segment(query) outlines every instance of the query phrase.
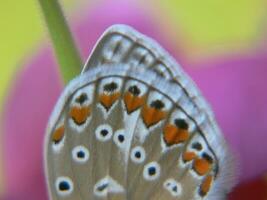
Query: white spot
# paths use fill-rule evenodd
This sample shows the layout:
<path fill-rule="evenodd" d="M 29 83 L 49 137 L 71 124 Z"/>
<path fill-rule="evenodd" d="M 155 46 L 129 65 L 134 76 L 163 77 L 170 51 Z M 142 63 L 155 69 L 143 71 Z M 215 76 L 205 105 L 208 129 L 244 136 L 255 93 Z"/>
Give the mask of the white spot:
<path fill-rule="evenodd" d="M 163 104 L 162 110 L 165 111 L 166 111 L 170 110 L 173 104 L 170 100 L 166 98 L 166 96 L 162 94 L 157 91 L 153 91 L 153 90 L 149 93 L 148 100 L 147 98 L 148 105 L 151 105 L 152 102 L 157 101 L 161 101 Z"/>
<path fill-rule="evenodd" d="M 172 113 L 170 117 L 170 122 L 171 124 L 175 124 L 175 120 L 178 119 L 182 119 L 186 121 L 188 125 L 189 129 L 188 128 L 189 133 L 195 132 L 197 127 L 196 126 L 194 122 L 190 119 L 188 117 L 183 111 L 179 109 L 175 109 Z"/>
<path fill-rule="evenodd" d="M 126 91 L 128 92 L 130 88 L 131 87 L 135 86 L 140 90 L 140 94 L 137 96 L 141 96 L 140 97 L 145 95 L 146 94 L 148 89 L 147 86 L 139 81 L 133 80 L 129 80 L 128 82 L 127 80 L 126 87 Z"/>
<path fill-rule="evenodd" d="M 94 94 L 94 90 L 95 90 L 93 83 L 92 85 L 87 86 L 79 89 L 74 95 L 71 101 L 71 106 L 81 106 L 79 102 L 77 102 L 77 98 L 78 99 L 82 96 L 80 95 L 84 95 L 87 97 L 83 100 L 85 101 L 81 104 L 84 106 L 88 106 L 92 103 L 94 95 L 92 94 Z"/>
<path fill-rule="evenodd" d="M 77 132 L 75 133 L 82 133 L 82 130 L 83 132 L 91 120 L 92 116 L 91 118 L 91 114 L 86 120 L 86 121 L 85 123 L 81 125 L 77 125 L 73 120 L 71 117 L 69 120 L 68 119 L 70 127 L 75 131 Z"/>
<path fill-rule="evenodd" d="M 106 197 L 108 193 L 120 193 L 124 192 L 124 188 L 118 182 L 112 178 L 108 176 L 100 180 L 95 184 L 94 189 L 94 194 L 99 197 Z"/>
<path fill-rule="evenodd" d="M 180 182 L 179 184 L 176 180 L 169 178 L 171 179 L 168 179 L 164 182 L 163 187 L 174 197 L 180 196 L 182 192 L 182 188 Z"/>
<path fill-rule="evenodd" d="M 106 142 L 106 141 L 110 140 L 113 134 L 112 127 L 110 125 L 106 124 L 101 124 L 103 125 L 98 126 L 95 132 L 96 136 L 97 139 L 102 142 Z"/>
<path fill-rule="evenodd" d="M 140 146 L 137 146 L 133 148 L 131 152 L 131 159 L 134 163 L 138 163 L 139 164 L 143 162 L 144 162 L 145 158 L 146 158 L 146 154 L 144 148 Z"/>
<path fill-rule="evenodd" d="M 125 136 L 125 130 L 121 129 L 122 130 L 117 130 L 114 134 L 113 140 L 116 145 L 121 149 L 125 149 L 126 144 L 126 140 L 127 138 Z"/>
<path fill-rule="evenodd" d="M 70 195 L 73 191 L 73 184 L 72 180 L 68 177 L 58 177 L 56 180 L 55 184 L 56 190 L 58 194 L 58 195 L 62 196 L 66 196 Z"/>
<path fill-rule="evenodd" d="M 72 152 L 72 156 L 73 160 L 79 163 L 83 163 L 87 162 L 90 156 L 88 149 L 83 146 L 75 146 L 77 147 L 73 148 Z"/>
<path fill-rule="evenodd" d="M 122 82 L 122 78 L 114 77 L 109 77 L 111 78 L 106 78 L 101 80 L 99 88 L 99 94 L 109 94 L 113 93 L 118 92 L 121 90 Z M 116 89 L 114 91 L 110 92 L 104 90 L 105 85 L 109 84 L 111 83 L 115 83 L 116 85 Z"/>
<path fill-rule="evenodd" d="M 208 149 L 205 142 L 203 138 L 200 134 L 195 134 L 192 138 L 187 148 L 187 151 L 192 151 L 196 153 L 196 154 L 199 153 L 203 152 L 204 151 L 208 151 Z M 197 144 L 195 143 L 199 143 L 199 144 L 201 147 L 201 149 L 198 149 L 194 148 L 194 144 Z"/>
<path fill-rule="evenodd" d="M 160 165 L 156 162 L 151 162 L 149 163 L 144 166 L 143 175 L 145 179 L 145 180 L 149 181 L 153 181 L 159 178 L 160 176 L 160 169 L 161 171 Z"/>
<path fill-rule="evenodd" d="M 64 138 L 60 139 L 62 140 L 57 143 L 53 142 L 52 143 L 52 148 L 55 153 L 59 153 L 60 151 L 64 146 L 65 140 L 65 136 L 62 137 Z"/>

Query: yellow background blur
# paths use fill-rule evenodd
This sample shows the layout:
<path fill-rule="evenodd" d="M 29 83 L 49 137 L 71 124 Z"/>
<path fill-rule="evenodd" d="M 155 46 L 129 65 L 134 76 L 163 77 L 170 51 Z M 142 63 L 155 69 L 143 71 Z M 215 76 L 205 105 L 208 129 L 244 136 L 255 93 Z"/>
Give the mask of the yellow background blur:
<path fill-rule="evenodd" d="M 2 136 L 2 117 L 3 106 L 5 99 L 7 93 L 10 88 L 12 81 L 15 77 L 15 73 L 22 67 L 25 60 L 26 56 L 33 52 L 35 48 L 38 48 L 38 44 L 40 43 L 46 32 L 44 26 L 43 28 L 44 23 L 42 20 L 42 14 L 39 12 L 41 11 L 37 0 L 25 0 L 21 1 L 17 0 L 0 0 L 0 194 L 2 190 L 3 192 L 4 182 L 2 166 L 3 159 L 1 147 L 3 143 L 1 140 Z M 77 1 L 71 0 L 65 0 L 61 2 L 69 13 L 75 7 L 73 2 L 77 3 Z"/>

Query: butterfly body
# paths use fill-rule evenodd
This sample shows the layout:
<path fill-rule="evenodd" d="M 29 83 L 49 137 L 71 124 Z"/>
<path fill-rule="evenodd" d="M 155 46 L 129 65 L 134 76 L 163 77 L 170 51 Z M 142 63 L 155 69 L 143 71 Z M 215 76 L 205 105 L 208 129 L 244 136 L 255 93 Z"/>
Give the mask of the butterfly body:
<path fill-rule="evenodd" d="M 77 200 L 94 199 L 117 199 L 127 200 L 134 199 L 215 199 L 222 199 L 232 185 L 222 185 L 232 178 L 227 173 L 232 171 L 231 156 L 216 124 L 212 113 L 192 82 L 175 63 L 172 58 L 153 41 L 126 26 L 114 26 L 105 33 L 97 44 L 82 73 L 67 86 L 56 105 L 48 126 L 45 151 L 47 180 L 50 190 L 50 199 L 73 199 Z"/>

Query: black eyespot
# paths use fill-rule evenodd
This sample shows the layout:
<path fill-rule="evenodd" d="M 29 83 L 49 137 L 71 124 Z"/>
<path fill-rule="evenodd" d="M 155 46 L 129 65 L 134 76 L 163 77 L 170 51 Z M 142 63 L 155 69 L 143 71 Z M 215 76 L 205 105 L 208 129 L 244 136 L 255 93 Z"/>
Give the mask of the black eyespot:
<path fill-rule="evenodd" d="M 140 146 L 137 146 L 133 148 L 131 152 L 131 159 L 134 163 L 139 164 L 144 162 L 146 158 L 146 153 L 144 148 Z"/>
<path fill-rule="evenodd" d="M 88 97 L 87 94 L 83 93 L 75 100 L 75 101 L 80 104 L 83 104 L 87 99 L 88 101 Z"/>
<path fill-rule="evenodd" d="M 153 101 L 150 105 L 151 107 L 156 109 L 159 110 L 163 108 L 165 107 L 163 106 L 165 106 L 163 102 L 159 100 L 157 100 Z"/>
<path fill-rule="evenodd" d="M 79 151 L 78 153 L 77 151 L 77 157 L 80 158 L 84 158 L 85 157 L 85 153 L 83 151 Z"/>
<path fill-rule="evenodd" d="M 121 129 L 120 130 L 116 130 L 114 134 L 113 140 L 116 145 L 120 148 L 125 148 L 126 142 L 125 142 L 127 138 L 126 138 L 125 134 L 125 130 Z"/>
<path fill-rule="evenodd" d="M 80 164 L 82 164 L 88 161 L 89 157 L 90 157 L 90 153 L 88 149 L 85 147 L 80 145 L 75 147 L 72 150 L 72 157 L 74 161 Z"/>
<path fill-rule="evenodd" d="M 106 141 L 110 140 L 113 134 L 113 131 L 111 126 L 107 124 L 102 124 L 98 126 L 95 131 L 96 139 L 102 142 L 106 142 Z"/>
<path fill-rule="evenodd" d="M 103 184 L 98 187 L 97 186 L 97 190 L 101 192 L 101 191 L 105 190 L 108 186 L 108 183 L 104 183 L 106 184 Z"/>
<path fill-rule="evenodd" d="M 144 167 L 143 174 L 143 178 L 144 176 L 145 180 L 149 181 L 153 181 L 159 178 L 160 177 L 160 173 L 161 169 L 159 164 L 156 162 L 151 162 L 147 164 Z"/>
<path fill-rule="evenodd" d="M 171 189 L 175 192 L 177 192 L 177 188 L 178 190 L 177 186 L 175 186 Z"/>
<path fill-rule="evenodd" d="M 135 156 L 136 158 L 140 158 L 141 157 L 141 153 L 138 151 L 139 152 L 135 152 Z"/>
<path fill-rule="evenodd" d="M 73 191 L 73 184 L 72 180 L 68 177 L 58 177 L 55 182 L 55 187 L 57 194 L 63 197 L 64 195 L 64 197 L 70 195 Z"/>
<path fill-rule="evenodd" d="M 130 87 L 129 87 L 128 91 L 135 96 L 137 96 L 141 93 L 139 88 L 135 85 L 134 85 Z"/>
<path fill-rule="evenodd" d="M 68 182 L 67 181 L 63 181 L 59 183 L 59 190 L 61 191 L 65 191 L 70 190 L 70 186 Z"/>
<path fill-rule="evenodd" d="M 202 146 L 199 142 L 194 143 L 192 144 L 192 148 L 197 150 L 200 151 L 201 151 L 203 147 Z"/>
<path fill-rule="evenodd" d="M 108 134 L 108 130 L 104 129 L 102 129 L 100 133 L 101 133 L 102 136 L 106 136 Z"/>
<path fill-rule="evenodd" d="M 123 135 L 118 135 L 118 140 L 121 142 L 123 142 L 125 138 L 124 137 Z"/>
<path fill-rule="evenodd" d="M 185 120 L 183 119 L 175 119 L 174 122 L 175 124 L 178 128 L 188 130 L 189 126 Z"/>
<path fill-rule="evenodd" d="M 154 167 L 149 167 L 148 169 L 148 173 L 151 177 L 152 176 L 156 174 L 156 168 Z"/>
<path fill-rule="evenodd" d="M 111 83 L 104 85 L 104 91 L 111 92 L 115 91 L 118 87 L 118 86 L 115 82 L 111 82 Z"/>
<path fill-rule="evenodd" d="M 213 162 L 213 158 L 209 155 L 207 153 L 203 153 L 202 156 L 202 157 L 208 161 L 208 162 L 212 163 Z"/>

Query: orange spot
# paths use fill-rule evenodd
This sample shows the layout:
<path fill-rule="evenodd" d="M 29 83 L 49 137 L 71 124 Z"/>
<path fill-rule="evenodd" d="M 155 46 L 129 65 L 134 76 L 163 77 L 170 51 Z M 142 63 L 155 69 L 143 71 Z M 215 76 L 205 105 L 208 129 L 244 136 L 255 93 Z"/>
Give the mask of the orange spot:
<path fill-rule="evenodd" d="M 101 94 L 99 97 L 100 102 L 107 110 L 110 109 L 110 108 L 114 103 L 120 96 L 120 93 L 118 92 L 110 94 Z"/>
<path fill-rule="evenodd" d="M 200 187 L 200 194 L 201 196 L 205 196 L 209 191 L 211 187 L 213 179 L 213 176 L 210 175 L 206 177 L 202 183 Z"/>
<path fill-rule="evenodd" d="M 180 143 L 185 141 L 189 138 L 189 134 L 187 130 L 179 128 L 178 128 L 174 125 L 169 124 L 165 126 L 164 131 L 164 139 L 167 144 L 168 145 L 172 145 Z"/>
<path fill-rule="evenodd" d="M 82 107 L 78 107 L 74 106 L 76 107 L 72 107 L 70 111 L 70 115 L 72 119 L 73 119 L 76 124 L 81 125 L 85 123 L 87 119 L 90 114 L 91 110 L 89 106 Z"/>
<path fill-rule="evenodd" d="M 193 160 L 195 157 L 196 159 L 196 154 L 193 152 L 185 152 L 183 155 L 183 160 L 186 162 Z"/>
<path fill-rule="evenodd" d="M 145 100 L 145 96 L 140 97 L 132 95 L 130 92 L 126 92 L 126 94 L 124 96 L 124 100 L 126 108 L 128 113 L 131 113 L 139 108 L 144 104 Z"/>
<path fill-rule="evenodd" d="M 64 125 L 61 126 L 55 130 L 54 134 L 53 132 L 52 140 L 56 143 L 60 142 L 62 139 L 64 135 L 64 131 L 65 131 Z"/>
<path fill-rule="evenodd" d="M 153 108 L 149 107 L 146 104 L 142 110 L 142 117 L 144 122 L 147 127 L 149 127 L 157 123 L 166 117 L 166 112 Z"/>
<path fill-rule="evenodd" d="M 194 170 L 200 175 L 203 175 L 210 171 L 211 167 L 211 163 L 205 159 L 203 158 L 198 158 L 196 159 L 195 160 L 193 166 Z"/>

